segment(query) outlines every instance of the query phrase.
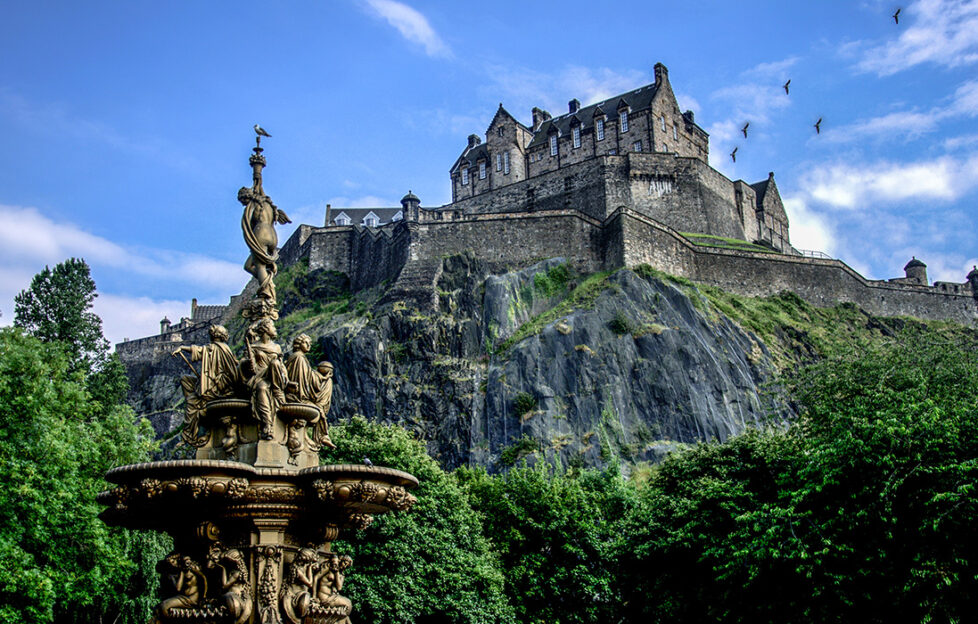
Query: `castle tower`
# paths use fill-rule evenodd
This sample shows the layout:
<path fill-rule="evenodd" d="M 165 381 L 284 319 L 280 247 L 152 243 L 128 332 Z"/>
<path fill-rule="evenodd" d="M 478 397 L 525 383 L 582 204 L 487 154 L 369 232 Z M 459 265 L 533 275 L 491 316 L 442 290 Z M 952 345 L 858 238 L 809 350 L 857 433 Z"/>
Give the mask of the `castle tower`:
<path fill-rule="evenodd" d="M 401 200 L 403 217 L 405 221 L 417 222 L 419 220 L 420 204 L 420 199 L 410 191 Z"/>
<path fill-rule="evenodd" d="M 171 322 L 165 315 L 164 317 L 160 322 L 160 333 L 163 334 L 170 330 Z"/>
<path fill-rule="evenodd" d="M 973 265 L 973 269 L 967 274 L 967 279 L 971 287 L 972 291 L 976 298 L 978 298 L 978 266 Z"/>
<path fill-rule="evenodd" d="M 922 285 L 927 285 L 928 281 L 926 268 L 926 264 L 914 257 L 912 259 L 904 268 L 907 279 L 913 280 Z"/>

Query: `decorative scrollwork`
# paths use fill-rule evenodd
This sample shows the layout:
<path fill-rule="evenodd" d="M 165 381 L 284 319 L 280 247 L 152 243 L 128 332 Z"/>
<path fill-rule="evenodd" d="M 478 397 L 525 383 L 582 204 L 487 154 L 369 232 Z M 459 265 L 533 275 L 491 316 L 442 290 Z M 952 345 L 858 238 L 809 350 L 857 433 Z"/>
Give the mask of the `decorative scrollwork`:
<path fill-rule="evenodd" d="M 389 489 L 387 494 L 386 503 L 392 509 L 396 511 L 405 511 L 409 509 L 416 503 L 417 499 L 412 495 L 408 493 L 404 487 L 400 486 L 394 486 Z"/>
<path fill-rule="evenodd" d="M 351 514 L 348 519 L 348 524 L 352 527 L 358 530 L 365 530 L 373 521 L 373 516 L 369 514 L 358 513 L 354 514 Z"/>
<path fill-rule="evenodd" d="M 261 572 L 258 587 L 259 621 L 263 624 L 281 624 L 277 602 L 278 586 L 278 567 L 283 555 L 278 546 L 263 546 L 256 551 L 260 559 Z"/>
<path fill-rule="evenodd" d="M 312 487 L 316 490 L 317 496 L 321 501 L 327 501 L 335 499 L 335 486 L 333 482 L 327 480 L 317 479 L 312 482 Z"/>
<path fill-rule="evenodd" d="M 369 482 L 361 480 L 361 481 L 352 485 L 351 490 L 351 499 L 355 501 L 370 502 L 376 499 L 378 496 L 380 488 L 376 483 Z"/>
<path fill-rule="evenodd" d="M 193 498 L 198 498 L 207 493 L 208 489 L 208 484 L 207 480 L 201 477 L 184 477 L 186 478 L 181 478 L 176 481 L 177 485 L 184 489 L 185 491 L 190 493 Z"/>
<path fill-rule="evenodd" d="M 232 499 L 240 499 L 244 497 L 248 489 L 249 485 L 248 479 L 242 478 L 233 478 L 227 483 L 226 496 Z"/>
<path fill-rule="evenodd" d="M 142 480 L 140 484 L 141 490 L 146 497 L 147 498 L 151 499 L 161 494 L 163 490 L 163 484 L 159 479 L 147 478 Z"/>

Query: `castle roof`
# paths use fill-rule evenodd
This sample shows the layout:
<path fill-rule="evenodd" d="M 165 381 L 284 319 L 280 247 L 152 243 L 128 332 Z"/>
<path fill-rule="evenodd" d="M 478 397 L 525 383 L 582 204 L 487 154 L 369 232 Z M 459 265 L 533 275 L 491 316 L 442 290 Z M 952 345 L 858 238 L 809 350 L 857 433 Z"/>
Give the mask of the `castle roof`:
<path fill-rule="evenodd" d="M 914 256 L 905 266 L 904 268 L 905 272 L 908 268 L 922 267 L 926 268 L 926 264 L 921 261 Z"/>
<path fill-rule="evenodd" d="M 550 133 L 555 130 L 562 135 L 568 133 L 573 125 L 580 124 L 583 130 L 593 127 L 595 118 L 605 114 L 609 111 L 616 113 L 620 108 L 627 107 L 633 112 L 650 108 L 653 100 L 659 88 L 653 83 L 636 89 L 581 108 L 573 113 L 569 112 L 557 117 L 544 121 L 537 130 L 527 149 L 531 149 L 546 142 Z"/>
<path fill-rule="evenodd" d="M 450 173 L 453 173 L 463 164 L 470 166 L 474 165 L 478 160 L 483 159 L 488 161 L 488 145 L 481 143 L 473 147 L 467 147 L 450 170 Z"/>
<path fill-rule="evenodd" d="M 398 213 L 403 213 L 403 207 L 379 208 L 374 208 L 331 208 L 331 221 L 328 225 L 335 225 L 336 218 L 343 214 L 350 218 L 352 224 L 357 225 L 362 224 L 363 219 L 372 212 L 378 219 L 380 226 L 391 222 Z"/>

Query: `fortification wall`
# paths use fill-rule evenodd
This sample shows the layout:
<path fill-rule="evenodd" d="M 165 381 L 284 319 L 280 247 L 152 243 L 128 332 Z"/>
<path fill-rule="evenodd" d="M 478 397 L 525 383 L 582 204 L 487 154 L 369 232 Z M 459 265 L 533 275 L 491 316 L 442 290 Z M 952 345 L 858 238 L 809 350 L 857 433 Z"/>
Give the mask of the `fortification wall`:
<path fill-rule="evenodd" d="M 933 287 L 867 280 L 839 260 L 747 252 L 697 247 L 685 240 L 676 232 L 635 211 L 623 208 L 618 211 L 625 243 L 624 266 L 633 266 L 644 263 L 671 274 L 716 286 L 731 292 L 748 296 L 767 296 L 786 290 L 794 292 L 813 305 L 827 307 L 842 302 L 851 302 L 871 313 L 883 316 L 907 316 L 936 320 L 946 319 L 969 325 L 978 321 L 978 301 L 969 293 L 945 292 Z"/>

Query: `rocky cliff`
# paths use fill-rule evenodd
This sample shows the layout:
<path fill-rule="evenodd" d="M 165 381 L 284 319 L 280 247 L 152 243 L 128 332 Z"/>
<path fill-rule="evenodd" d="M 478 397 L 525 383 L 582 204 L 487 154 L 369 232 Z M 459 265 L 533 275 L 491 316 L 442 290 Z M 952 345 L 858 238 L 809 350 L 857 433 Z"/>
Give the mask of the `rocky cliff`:
<path fill-rule="evenodd" d="M 481 263 L 466 254 L 441 259 L 430 307 L 419 310 L 385 297 L 384 286 L 351 295 L 344 275 L 294 266 L 277 278 L 281 305 L 280 342 L 288 352 L 293 337 L 304 332 L 314 339 L 313 359 L 330 359 L 337 371 L 331 420 L 362 414 L 371 419 L 402 424 L 415 431 L 446 468 L 473 463 L 500 470 L 525 456 L 560 457 L 565 464 L 601 465 L 616 457 L 629 462 L 652 461 L 677 444 L 729 437 L 749 425 L 792 417 L 773 382 L 778 368 L 815 356 L 826 342 L 824 313 L 787 294 L 764 300 L 740 299 L 642 268 L 579 276 L 559 257 L 504 274 L 491 275 Z M 189 372 L 183 362 L 160 349 L 150 360 L 129 367 L 132 389 L 130 397 L 137 412 L 152 419 L 159 434 L 172 440 L 182 421 L 182 398 L 176 378 Z M 888 325 L 847 305 L 833 311 L 838 325 L 828 333 L 840 336 L 850 329 L 889 332 Z M 231 314 L 227 320 L 236 352 L 242 355 L 243 323 Z"/>

